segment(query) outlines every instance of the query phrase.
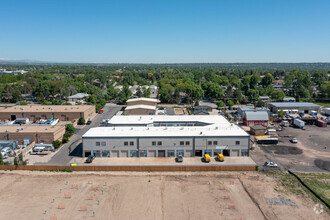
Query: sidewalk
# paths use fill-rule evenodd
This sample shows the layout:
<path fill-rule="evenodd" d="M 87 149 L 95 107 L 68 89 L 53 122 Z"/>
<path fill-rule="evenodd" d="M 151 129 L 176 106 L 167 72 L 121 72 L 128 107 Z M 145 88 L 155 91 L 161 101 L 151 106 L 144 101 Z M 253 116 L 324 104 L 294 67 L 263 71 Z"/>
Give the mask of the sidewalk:
<path fill-rule="evenodd" d="M 76 163 L 80 166 L 91 166 L 89 165 L 98 166 L 254 166 L 257 164 L 249 157 L 226 157 L 224 162 L 219 162 L 212 158 L 210 163 L 206 163 L 202 162 L 202 157 L 188 157 L 184 158 L 182 163 L 175 163 L 175 157 L 168 157 L 162 158 L 156 157 L 134 158 L 124 158 L 95 158 L 93 162 L 90 164 L 85 163 L 87 158 L 73 158 L 70 163 Z"/>

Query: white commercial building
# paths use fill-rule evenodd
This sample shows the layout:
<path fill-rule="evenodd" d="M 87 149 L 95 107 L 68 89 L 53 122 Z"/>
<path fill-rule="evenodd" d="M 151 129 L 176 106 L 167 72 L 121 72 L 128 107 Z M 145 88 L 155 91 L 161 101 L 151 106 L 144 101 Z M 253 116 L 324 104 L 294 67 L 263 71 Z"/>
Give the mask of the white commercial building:
<path fill-rule="evenodd" d="M 100 127 L 92 128 L 83 135 L 83 156 L 88 156 L 92 154 L 98 157 L 174 157 L 179 154 L 181 154 L 186 157 L 201 156 L 207 153 L 213 156 L 222 153 L 226 156 L 249 156 L 249 135 L 239 127 L 229 122 L 222 116 L 215 115 L 195 116 L 168 116 L 157 115 L 153 116 L 115 116 L 107 122 L 109 127 Z"/>

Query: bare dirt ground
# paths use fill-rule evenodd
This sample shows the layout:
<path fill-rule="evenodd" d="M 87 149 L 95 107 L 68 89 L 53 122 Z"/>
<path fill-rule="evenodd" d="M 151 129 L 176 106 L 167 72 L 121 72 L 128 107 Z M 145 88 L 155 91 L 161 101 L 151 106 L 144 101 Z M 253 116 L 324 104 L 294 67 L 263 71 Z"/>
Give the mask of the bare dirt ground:
<path fill-rule="evenodd" d="M 313 210 L 315 204 L 311 199 L 296 195 L 281 189 L 274 179 L 258 172 L 206 172 L 200 173 L 196 172 L 160 173 L 116 172 L 103 172 L 95 173 L 85 172 L 63 173 L 20 171 L 0 171 L 0 219 L 146 219 L 270 219 L 329 219 L 327 211 L 317 215 Z"/>

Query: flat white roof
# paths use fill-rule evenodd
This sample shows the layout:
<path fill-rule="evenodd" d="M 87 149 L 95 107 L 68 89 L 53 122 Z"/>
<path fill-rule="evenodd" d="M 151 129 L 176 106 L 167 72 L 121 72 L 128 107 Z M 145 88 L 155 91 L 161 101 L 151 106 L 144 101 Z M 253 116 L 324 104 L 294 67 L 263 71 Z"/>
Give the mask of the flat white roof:
<path fill-rule="evenodd" d="M 138 109 L 143 109 L 156 110 L 156 106 L 144 105 L 135 105 L 131 106 L 127 106 L 125 110 Z"/>
<path fill-rule="evenodd" d="M 178 116 L 170 116 L 156 115 L 154 116 L 114 116 L 109 123 L 116 124 L 127 124 L 127 126 L 113 127 L 97 127 L 89 129 L 83 136 L 83 138 L 94 137 L 104 138 L 111 137 L 205 137 L 210 136 L 214 137 L 221 136 L 239 136 L 248 137 L 249 135 L 242 129 L 240 127 L 229 122 L 222 116 L 215 115 L 195 116 L 184 116 L 186 115 Z M 202 126 L 160 126 L 156 127 L 156 126 L 149 127 L 129 126 L 129 124 L 149 124 L 154 122 L 196 122 L 205 123 L 208 125 Z"/>
<path fill-rule="evenodd" d="M 119 125 L 126 124 L 151 124 L 155 122 L 184 122 L 182 123 L 189 122 L 198 122 L 210 124 L 221 124 L 230 125 L 230 124 L 223 116 L 219 115 L 161 115 L 139 116 L 123 116 L 119 115 L 121 116 L 114 116 L 109 120 L 109 124 Z"/>
<path fill-rule="evenodd" d="M 161 102 L 157 99 L 150 98 L 146 98 L 142 97 L 143 98 L 139 98 L 129 99 L 126 101 L 127 103 L 132 102 L 141 101 L 145 101 L 158 103 Z"/>

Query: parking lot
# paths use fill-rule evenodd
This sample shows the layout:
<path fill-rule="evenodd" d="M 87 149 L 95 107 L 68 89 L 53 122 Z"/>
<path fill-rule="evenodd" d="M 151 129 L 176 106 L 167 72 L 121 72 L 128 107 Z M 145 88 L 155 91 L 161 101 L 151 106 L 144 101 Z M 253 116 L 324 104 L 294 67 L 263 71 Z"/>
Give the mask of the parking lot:
<path fill-rule="evenodd" d="M 291 127 L 284 127 L 282 131 L 278 131 L 279 139 L 278 145 L 261 145 L 251 152 L 251 157 L 263 170 L 263 164 L 267 161 L 273 161 L 279 165 L 279 169 L 286 170 L 291 169 L 289 170 L 304 172 L 326 172 L 330 171 L 330 157 L 329 142 L 330 127 L 319 127 L 311 125 L 307 125 L 304 129 L 300 129 Z M 293 138 L 298 138 L 298 143 L 294 144 L 289 141 Z"/>
<path fill-rule="evenodd" d="M 255 162 L 249 157 L 226 157 L 224 162 L 220 162 L 216 160 L 216 159 L 212 157 L 210 162 L 208 163 L 203 162 L 201 157 L 184 157 L 183 162 L 179 163 L 175 161 L 175 157 L 155 157 L 133 158 L 126 158 L 122 157 L 120 158 L 95 158 L 91 164 L 85 162 L 87 158 L 75 158 L 70 162 L 80 165 L 84 165 L 107 166 L 164 166 L 197 166 L 195 165 L 202 166 L 200 165 L 207 166 L 254 166 Z"/>

